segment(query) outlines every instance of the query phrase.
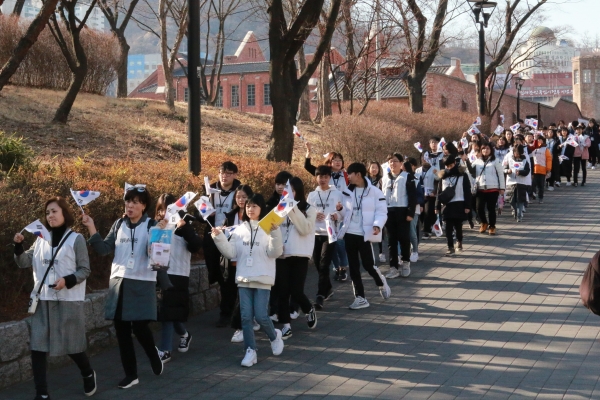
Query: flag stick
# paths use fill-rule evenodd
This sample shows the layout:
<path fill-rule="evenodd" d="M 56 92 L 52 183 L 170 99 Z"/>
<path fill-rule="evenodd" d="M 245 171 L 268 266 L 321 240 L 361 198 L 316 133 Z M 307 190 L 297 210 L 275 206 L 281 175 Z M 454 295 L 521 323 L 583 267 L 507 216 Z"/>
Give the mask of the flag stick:
<path fill-rule="evenodd" d="M 79 205 L 79 206 L 81 210 L 83 215 L 85 215 L 85 211 L 83 209 L 81 205 Z"/>
<path fill-rule="evenodd" d="M 204 220 L 207 222 L 212 229 L 214 229 L 214 228 L 210 222 L 209 223 L 208 219 Z"/>

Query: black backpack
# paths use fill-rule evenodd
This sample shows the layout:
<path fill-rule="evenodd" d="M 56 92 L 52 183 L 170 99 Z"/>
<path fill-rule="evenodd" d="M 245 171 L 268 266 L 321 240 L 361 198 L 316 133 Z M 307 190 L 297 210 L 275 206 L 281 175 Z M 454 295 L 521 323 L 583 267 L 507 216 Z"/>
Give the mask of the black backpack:
<path fill-rule="evenodd" d="M 447 205 L 455 196 L 456 192 L 456 187 L 458 180 L 461 177 L 457 176 L 455 181 L 453 185 L 450 186 L 450 185 L 445 188 L 440 194 L 439 192 L 438 198 L 441 204 Z"/>
<path fill-rule="evenodd" d="M 594 314 L 600 315 L 600 252 L 597 252 L 589 263 L 584 273 L 584 275 L 579 287 L 580 295 L 584 306 L 590 310 Z"/>

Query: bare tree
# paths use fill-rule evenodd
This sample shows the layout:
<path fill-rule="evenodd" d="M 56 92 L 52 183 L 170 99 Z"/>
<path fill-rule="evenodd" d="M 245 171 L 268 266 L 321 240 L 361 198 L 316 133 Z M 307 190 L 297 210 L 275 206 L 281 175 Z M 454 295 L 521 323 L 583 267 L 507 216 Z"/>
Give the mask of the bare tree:
<path fill-rule="evenodd" d="M 125 31 L 139 0 L 130 0 L 128 6 L 125 8 L 126 0 L 99 0 L 98 4 L 107 20 L 111 31 L 118 40 L 120 51 L 120 57 L 119 66 L 117 72 L 117 97 L 122 98 L 126 98 L 128 94 L 127 75 L 128 77 L 128 56 L 130 47 L 125 36 Z M 124 15 L 120 14 L 124 11 Z"/>
<path fill-rule="evenodd" d="M 13 10 L 12 14 L 16 16 L 20 16 L 22 12 L 22 10 L 24 6 L 25 0 L 16 0 Z"/>
<path fill-rule="evenodd" d="M 92 0 L 83 19 L 79 22 L 75 12 L 77 0 L 70 1 L 61 1 L 58 10 L 63 27 L 61 27 L 54 13 L 50 18 L 49 28 L 66 60 L 72 75 L 72 79 L 66 94 L 59 106 L 54 117 L 53 122 L 66 123 L 72 107 L 84 81 L 88 68 L 87 57 L 82 43 L 80 34 L 96 4 L 96 0 Z M 67 32 L 63 34 L 62 28 Z"/>
<path fill-rule="evenodd" d="M 47 0 L 44 1 L 41 9 L 31 23 L 25 34 L 19 41 L 13 52 L 13 54 L 0 70 L 0 92 L 9 81 L 12 76 L 17 70 L 19 66 L 27 54 L 29 50 L 35 43 L 40 34 L 44 29 L 49 20 L 50 16 L 54 13 L 56 6 L 59 0 Z"/>
<path fill-rule="evenodd" d="M 299 113 L 298 120 L 307 122 L 312 121 L 311 117 L 310 108 L 310 96 L 308 84 L 304 89 L 301 96 L 299 107 Z M 306 69 L 306 59 L 303 45 L 298 52 L 298 64 L 301 71 Z"/>
<path fill-rule="evenodd" d="M 416 0 L 392 0 L 392 9 L 388 10 L 387 15 L 396 22 L 399 28 L 403 30 L 406 44 L 404 55 L 404 64 L 410 69 L 405 81 L 409 96 L 409 106 L 412 112 L 418 113 L 423 112 L 424 106 L 422 85 L 427 72 L 433 63 L 442 43 L 442 33 L 448 13 L 449 0 L 424 0 L 420 2 Z M 426 14 L 429 9 L 435 10 L 433 24 L 429 28 Z"/>
<path fill-rule="evenodd" d="M 267 0 L 269 19 L 269 40 L 271 61 L 270 70 L 271 96 L 273 107 L 273 126 L 267 159 L 277 161 L 291 162 L 294 142 L 290 140 L 296 120 L 300 97 L 310 78 L 315 71 L 323 56 L 330 47 L 330 41 L 334 31 L 341 3 L 341 0 L 331 0 L 327 16 L 326 28 L 319 41 L 312 59 L 303 71 L 298 74 L 295 57 L 318 22 L 325 2 L 324 0 L 305 0 L 291 20 L 288 26 L 282 0 Z"/>

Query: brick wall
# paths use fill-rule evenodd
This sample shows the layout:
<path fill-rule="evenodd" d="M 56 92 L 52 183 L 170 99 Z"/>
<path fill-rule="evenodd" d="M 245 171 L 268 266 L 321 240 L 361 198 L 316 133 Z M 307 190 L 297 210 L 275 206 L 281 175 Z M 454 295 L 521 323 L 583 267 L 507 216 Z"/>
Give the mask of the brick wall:
<path fill-rule="evenodd" d="M 478 114 L 475 84 L 455 77 L 432 73 L 428 73 L 427 78 L 427 95 L 425 101 L 426 107 L 442 107 L 442 102 L 446 103 L 446 108 L 470 113 L 474 116 Z M 559 120 L 571 121 L 582 116 L 576 103 L 561 99 L 552 107 L 541 104 L 540 108 L 542 123 L 546 125 Z M 492 123 L 492 127 L 499 123 L 499 115 L 503 114 L 505 118 L 505 126 L 509 126 L 516 122 L 517 97 L 504 94 L 496 118 Z M 521 99 L 520 104 L 520 112 L 522 120 L 529 115 L 538 115 L 538 103 L 536 103 Z"/>
<path fill-rule="evenodd" d="M 578 83 L 573 85 L 573 95 L 574 101 L 578 104 L 581 109 L 582 114 L 589 118 L 594 118 L 600 115 L 600 76 L 597 78 L 600 73 L 600 55 L 593 55 L 589 56 L 575 57 L 573 60 L 573 68 L 574 74 L 578 73 Z M 584 80 L 584 71 L 589 71 L 589 83 Z"/>

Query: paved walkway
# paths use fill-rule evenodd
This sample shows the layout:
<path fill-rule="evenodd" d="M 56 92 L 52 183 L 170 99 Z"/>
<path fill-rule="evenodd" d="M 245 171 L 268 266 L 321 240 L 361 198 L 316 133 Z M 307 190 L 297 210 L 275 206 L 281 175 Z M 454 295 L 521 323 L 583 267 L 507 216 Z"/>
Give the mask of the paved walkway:
<path fill-rule="evenodd" d="M 600 319 L 585 309 L 579 301 L 578 285 L 585 267 L 599 246 L 600 228 L 597 223 L 600 199 L 600 171 L 590 171 L 587 187 L 563 187 L 547 194 L 544 205 L 533 204 L 525 215 L 524 223 L 516 225 L 508 212 L 500 217 L 498 237 L 488 237 L 467 229 L 464 243 L 465 253 L 452 259 L 443 258 L 445 242 L 440 239 L 424 242 L 410 279 L 391 281 L 392 299 L 383 302 L 371 279 L 363 275 L 371 308 L 355 311 L 347 309 L 352 300 L 351 283 L 336 283 L 336 293 L 319 315 L 318 328 L 309 332 L 302 318 L 293 324 L 294 334 L 279 357 L 272 356 L 264 334 L 259 334 L 259 364 L 249 369 L 238 366 L 243 354 L 242 344 L 230 344 L 231 330 L 213 328 L 218 313 L 210 312 L 192 319 L 189 329 L 195 337 L 187 354 L 176 353 L 161 377 L 152 376 L 147 359 L 140 357 L 140 385 L 128 390 L 118 390 L 116 385 L 123 375 L 116 348 L 91 359 L 99 377 L 97 399 L 149 399 L 308 398 L 459 399 L 471 398 L 502 399 L 510 398 L 579 399 L 600 398 L 599 369 L 600 345 L 597 341 Z M 81 382 L 76 366 L 70 365 L 49 373 L 50 388 L 53 399 L 83 399 Z M 0 392 L 0 399 L 33 399 L 33 383 L 29 381 Z M 307 292 L 314 292 L 316 274 L 311 269 Z"/>

